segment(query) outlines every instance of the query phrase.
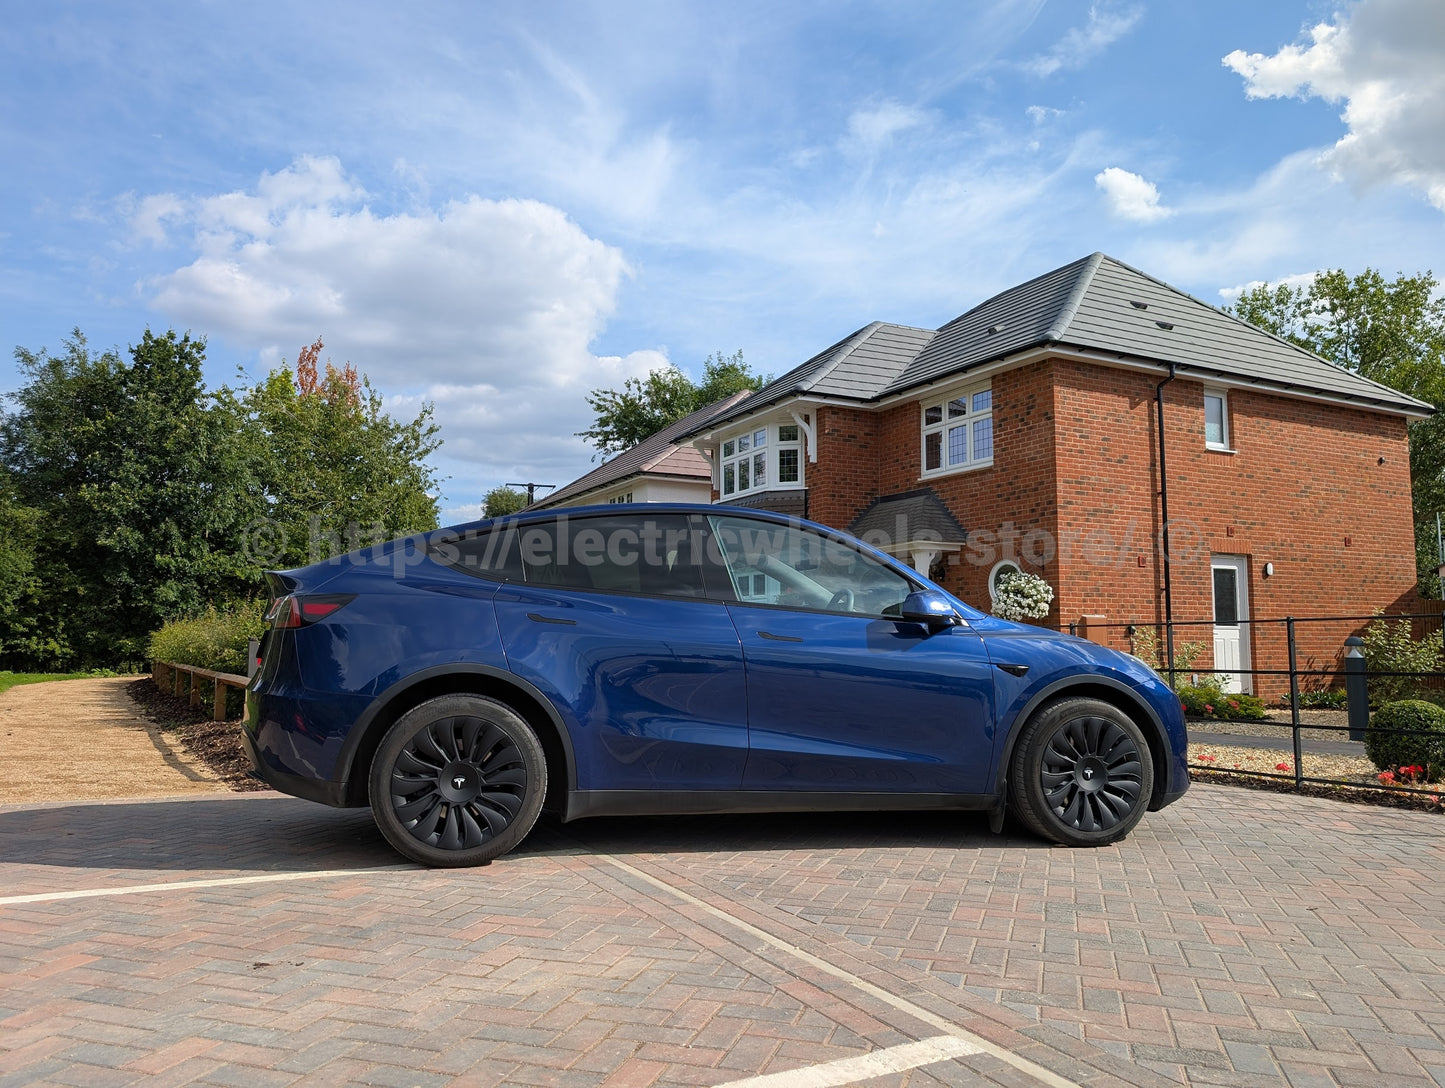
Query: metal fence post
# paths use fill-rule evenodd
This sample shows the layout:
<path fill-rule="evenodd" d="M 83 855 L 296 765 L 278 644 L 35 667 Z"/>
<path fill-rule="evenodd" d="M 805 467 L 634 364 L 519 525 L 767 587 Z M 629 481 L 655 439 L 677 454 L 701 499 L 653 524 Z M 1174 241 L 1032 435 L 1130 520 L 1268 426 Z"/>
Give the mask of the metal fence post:
<path fill-rule="evenodd" d="M 1294 617 L 1286 617 L 1288 648 L 1288 657 L 1290 677 L 1290 697 L 1291 705 L 1295 787 L 1298 792 L 1302 786 L 1302 755 L 1296 635 Z"/>
<path fill-rule="evenodd" d="M 1353 741 L 1363 741 L 1369 715 L 1366 661 L 1363 651 L 1364 641 L 1358 636 L 1350 636 L 1345 641 L 1345 661 L 1349 738 Z"/>

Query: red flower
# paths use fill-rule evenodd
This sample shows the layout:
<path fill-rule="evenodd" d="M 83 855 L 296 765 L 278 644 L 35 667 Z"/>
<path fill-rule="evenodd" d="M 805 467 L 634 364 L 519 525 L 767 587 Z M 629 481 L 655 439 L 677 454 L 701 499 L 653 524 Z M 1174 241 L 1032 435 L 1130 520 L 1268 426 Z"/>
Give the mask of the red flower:
<path fill-rule="evenodd" d="M 1206 703 L 1204 707 L 1205 711 L 1210 714 L 1214 713 L 1214 707 L 1210 704 Z"/>
<path fill-rule="evenodd" d="M 1281 771 L 1289 771 L 1292 769 L 1289 763 L 1281 762 L 1276 765 L 1276 770 Z"/>
<path fill-rule="evenodd" d="M 1389 771 L 1384 771 L 1377 776 L 1379 782 L 1386 785 L 1394 784 L 1395 776 L 1393 772 Z"/>
<path fill-rule="evenodd" d="M 1216 761 L 1217 757 L 1211 754 L 1202 754 L 1197 757 L 1200 762 L 1212 762 Z"/>

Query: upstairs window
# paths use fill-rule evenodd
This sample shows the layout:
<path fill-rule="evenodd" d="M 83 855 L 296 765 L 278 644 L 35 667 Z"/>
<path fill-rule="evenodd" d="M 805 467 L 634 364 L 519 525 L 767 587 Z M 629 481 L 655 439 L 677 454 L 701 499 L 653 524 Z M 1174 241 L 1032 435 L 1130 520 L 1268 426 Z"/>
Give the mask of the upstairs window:
<path fill-rule="evenodd" d="M 1222 390 L 1205 389 L 1204 398 L 1205 436 L 1207 448 L 1223 450 L 1230 450 L 1229 437 L 1227 394 Z"/>
<path fill-rule="evenodd" d="M 801 441 L 798 424 L 788 423 L 753 428 L 746 432 L 724 439 L 720 446 L 721 476 L 719 491 L 724 498 L 765 490 L 771 487 L 794 488 L 802 485 Z"/>
<path fill-rule="evenodd" d="M 985 383 L 943 400 L 923 403 L 922 408 L 922 457 L 923 475 L 929 475 L 989 465 L 993 462 L 993 427 L 991 386 Z"/>

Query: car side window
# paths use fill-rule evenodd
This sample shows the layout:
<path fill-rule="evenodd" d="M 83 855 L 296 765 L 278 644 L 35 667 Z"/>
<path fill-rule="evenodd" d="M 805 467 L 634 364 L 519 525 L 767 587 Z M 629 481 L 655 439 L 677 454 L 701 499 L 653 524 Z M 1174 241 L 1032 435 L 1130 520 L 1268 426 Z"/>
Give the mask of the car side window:
<path fill-rule="evenodd" d="M 870 556 L 829 537 L 794 526 L 730 516 L 710 517 L 716 548 L 727 571 L 733 591 L 740 602 L 875 616 L 901 615 L 901 604 L 914 587 L 907 578 Z"/>
<path fill-rule="evenodd" d="M 578 518 L 560 517 L 518 527 L 517 538 L 527 583 L 584 590 L 705 599 L 703 568 L 706 525 L 702 518 L 676 514 L 635 514 Z"/>
<path fill-rule="evenodd" d="M 503 525 L 493 528 L 465 533 L 459 537 L 447 531 L 435 533 L 429 538 L 427 552 L 434 561 L 475 576 L 513 582 L 523 582 L 523 567 L 515 526 Z"/>

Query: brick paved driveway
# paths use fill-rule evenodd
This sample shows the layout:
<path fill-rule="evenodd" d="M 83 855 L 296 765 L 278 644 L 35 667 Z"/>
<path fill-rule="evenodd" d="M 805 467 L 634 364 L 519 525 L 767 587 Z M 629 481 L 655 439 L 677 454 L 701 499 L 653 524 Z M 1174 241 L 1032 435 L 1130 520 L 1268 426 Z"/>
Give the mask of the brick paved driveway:
<path fill-rule="evenodd" d="M 383 843 L 364 812 L 340 812 L 269 794 L 155 802 L 0 808 L 0 1084 L 423 1085 L 717 1085 L 821 1064 L 787 1084 L 826 1084 L 828 1067 L 869 1086 L 1073 1084 L 1402 1085 L 1445 1083 L 1445 932 L 1440 909 L 1445 862 L 1438 817 L 1199 785 L 1177 806 L 1148 818 L 1126 844 L 1092 852 L 1050 848 L 1019 836 L 991 837 L 978 818 L 930 815 L 614 820 L 541 827 L 522 851 L 481 870 L 440 872 L 406 867 Z M 881 1074 L 857 1065 L 858 1055 L 910 1055 L 915 1040 L 944 1040 L 950 1054 Z"/>

